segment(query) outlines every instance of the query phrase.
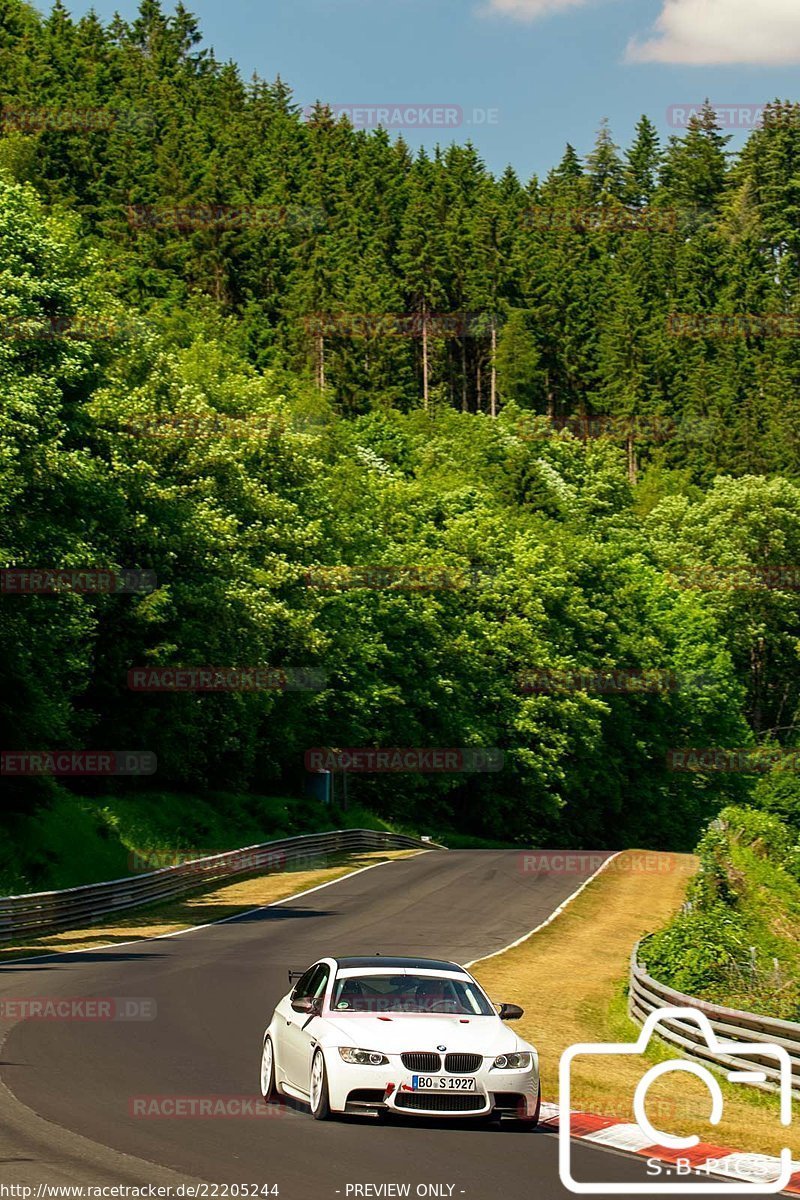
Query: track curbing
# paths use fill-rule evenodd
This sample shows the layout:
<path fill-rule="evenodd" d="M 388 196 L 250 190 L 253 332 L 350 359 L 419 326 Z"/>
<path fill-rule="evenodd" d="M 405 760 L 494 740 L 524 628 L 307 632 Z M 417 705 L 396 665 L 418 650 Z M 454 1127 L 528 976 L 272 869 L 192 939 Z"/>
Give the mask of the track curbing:
<path fill-rule="evenodd" d="M 724 1172 L 713 1172 L 723 1178 L 761 1185 L 771 1175 L 776 1178 L 780 1175 L 781 1163 L 779 1158 L 761 1154 L 737 1151 L 724 1147 L 701 1143 L 688 1150 L 677 1152 L 649 1141 L 637 1125 L 582 1111 L 572 1111 L 570 1115 L 570 1134 L 577 1139 L 670 1164 L 687 1159 L 700 1165 L 711 1159 L 727 1164 Z M 543 1101 L 540 1127 L 558 1132 L 560 1126 L 560 1108 L 558 1104 Z M 793 1162 L 797 1169 L 783 1194 L 800 1195 L 800 1162 Z"/>

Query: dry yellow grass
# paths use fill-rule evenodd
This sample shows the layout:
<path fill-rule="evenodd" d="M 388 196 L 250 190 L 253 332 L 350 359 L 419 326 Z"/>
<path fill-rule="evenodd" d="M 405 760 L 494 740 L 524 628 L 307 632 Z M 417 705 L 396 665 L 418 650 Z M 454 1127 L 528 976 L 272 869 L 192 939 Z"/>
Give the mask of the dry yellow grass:
<path fill-rule="evenodd" d="M 544 1099 L 558 1100 L 558 1063 L 565 1048 L 580 1042 L 635 1042 L 641 1029 L 628 1017 L 624 990 L 631 950 L 638 939 L 662 925 L 678 909 L 696 861 L 690 856 L 671 856 L 671 869 L 648 873 L 635 870 L 636 853 L 627 851 L 589 885 L 551 925 L 499 956 L 480 961 L 471 969 L 493 998 L 521 1004 L 527 1012 L 516 1028 L 540 1049 Z M 793 1145 L 798 1156 L 797 1118 L 800 1105 L 795 1105 L 795 1124 L 788 1130 L 778 1124 L 778 1098 L 741 1085 L 735 1087 L 721 1080 L 726 1105 L 722 1125 L 709 1124 L 710 1096 L 700 1080 L 681 1073 L 661 1078 L 650 1090 L 647 1109 L 652 1124 L 667 1132 L 699 1135 L 702 1141 L 744 1151 L 777 1154 L 784 1145 Z M 573 1065 L 571 1107 L 633 1122 L 632 1097 L 643 1070 L 658 1061 L 677 1056 L 659 1043 L 649 1050 L 644 1069 L 640 1057 L 577 1058 Z"/>
<path fill-rule="evenodd" d="M 82 929 L 50 933 L 9 944 L 0 953 L 0 962 L 42 954 L 94 949 L 175 932 L 194 926 L 221 920 L 276 901 L 347 875 L 358 869 L 380 862 L 416 855 L 421 851 L 419 850 L 377 851 L 333 859 L 325 866 L 290 868 L 283 872 L 250 876 L 164 904 L 150 906 L 110 918 Z"/>

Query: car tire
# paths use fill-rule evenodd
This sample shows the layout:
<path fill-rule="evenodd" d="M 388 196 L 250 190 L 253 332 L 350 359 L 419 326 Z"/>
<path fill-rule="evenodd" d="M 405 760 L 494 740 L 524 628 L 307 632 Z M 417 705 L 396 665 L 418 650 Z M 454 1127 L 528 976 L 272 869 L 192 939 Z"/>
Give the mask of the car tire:
<path fill-rule="evenodd" d="M 261 1092 L 264 1102 L 268 1104 L 275 1102 L 278 1097 L 276 1085 L 274 1051 L 271 1038 L 267 1035 L 264 1040 L 261 1065 Z"/>
<path fill-rule="evenodd" d="M 323 1052 L 319 1049 L 315 1052 L 312 1062 L 309 1085 L 309 1092 L 311 1111 L 314 1119 L 322 1121 L 330 1119 L 331 1114 L 327 1076 Z"/>
<path fill-rule="evenodd" d="M 541 1085 L 539 1082 L 534 1112 L 531 1116 L 520 1117 L 516 1118 L 515 1123 L 517 1127 L 522 1130 L 534 1130 L 538 1125 L 540 1117 L 541 1103 Z"/>

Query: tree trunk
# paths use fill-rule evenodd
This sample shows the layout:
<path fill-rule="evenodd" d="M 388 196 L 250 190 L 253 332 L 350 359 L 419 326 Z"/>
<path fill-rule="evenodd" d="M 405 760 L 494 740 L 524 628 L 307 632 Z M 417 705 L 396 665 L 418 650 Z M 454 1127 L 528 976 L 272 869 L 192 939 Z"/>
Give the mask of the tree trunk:
<path fill-rule="evenodd" d="M 317 340 L 317 385 L 319 390 L 323 391 L 325 387 L 325 354 L 324 335 L 320 333 Z"/>
<path fill-rule="evenodd" d="M 628 474 L 629 482 L 634 486 L 637 481 L 637 466 L 635 448 L 635 441 L 633 432 L 630 429 L 627 435 L 627 452 Z"/>
<path fill-rule="evenodd" d="M 763 638 L 758 638 L 750 653 L 750 663 L 752 698 L 752 724 L 757 735 L 761 732 L 763 725 L 763 684 L 764 650 L 765 642 Z"/>
<path fill-rule="evenodd" d="M 491 365 L 490 388 L 490 414 L 493 419 L 497 416 L 496 389 L 496 360 L 497 337 L 495 318 L 493 315 L 491 327 Z"/>
<path fill-rule="evenodd" d="M 422 316 L 422 347 L 423 369 L 423 394 L 424 408 L 427 413 L 429 409 L 428 359 L 428 338 L 427 307 L 423 303 Z"/>
<path fill-rule="evenodd" d="M 466 340 L 466 338 L 462 338 L 461 343 L 462 388 L 462 400 L 461 404 L 462 412 L 468 412 L 467 377 Z"/>
<path fill-rule="evenodd" d="M 476 410 L 478 412 L 482 411 L 482 382 L 481 363 L 479 358 L 478 360 L 476 374 L 477 391 Z"/>

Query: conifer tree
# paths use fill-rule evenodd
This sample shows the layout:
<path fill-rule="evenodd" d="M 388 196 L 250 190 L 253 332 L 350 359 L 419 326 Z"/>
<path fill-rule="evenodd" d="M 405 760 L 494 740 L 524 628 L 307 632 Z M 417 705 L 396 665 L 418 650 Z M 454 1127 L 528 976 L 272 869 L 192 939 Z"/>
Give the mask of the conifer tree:
<path fill-rule="evenodd" d="M 624 195 L 627 203 L 639 209 L 650 205 L 659 182 L 659 175 L 662 159 L 659 137 L 655 125 L 646 115 L 642 115 L 636 125 L 635 140 L 625 153 L 624 182 Z"/>
<path fill-rule="evenodd" d="M 609 128 L 608 120 L 604 118 L 597 135 L 595 145 L 587 160 L 587 171 L 593 201 L 603 206 L 621 199 L 624 189 L 624 168 Z"/>
<path fill-rule="evenodd" d="M 705 220 L 712 218 L 716 212 L 726 186 L 727 170 L 727 157 L 726 148 L 731 136 L 722 134 L 714 108 L 707 100 L 698 114 L 689 118 L 686 135 L 682 138 L 672 137 L 667 148 L 662 171 L 662 184 L 671 201 L 699 214 Z"/>
<path fill-rule="evenodd" d="M 423 407 L 428 410 L 430 397 L 430 316 L 447 296 L 448 257 L 445 230 L 445 208 L 439 185 L 441 165 L 432 161 L 421 151 L 407 182 L 407 199 L 398 246 L 398 264 L 403 280 L 403 287 L 411 305 L 411 311 L 420 318 Z"/>

